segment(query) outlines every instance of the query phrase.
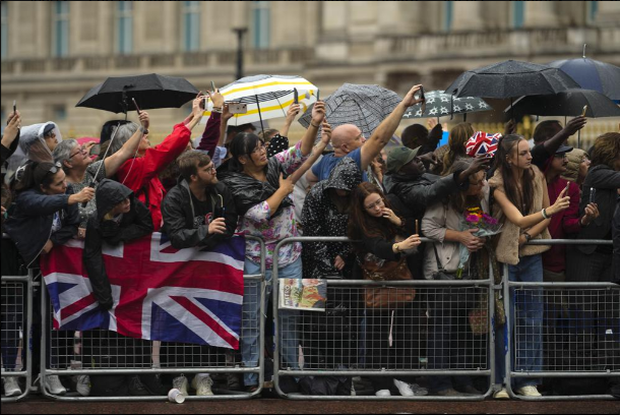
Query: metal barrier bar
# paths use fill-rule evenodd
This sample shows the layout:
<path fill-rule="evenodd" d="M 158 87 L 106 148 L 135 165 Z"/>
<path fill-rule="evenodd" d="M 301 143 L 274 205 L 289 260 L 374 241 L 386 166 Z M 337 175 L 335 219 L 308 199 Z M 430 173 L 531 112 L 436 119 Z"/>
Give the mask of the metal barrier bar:
<path fill-rule="evenodd" d="M 3 288 L 7 288 L 5 283 L 23 283 L 25 287 L 25 305 L 22 300 L 22 304 L 25 308 L 26 316 L 25 321 L 22 317 L 22 348 L 26 348 L 26 363 L 25 370 L 8 372 L 4 370 L 4 364 L 2 367 L 1 377 L 14 377 L 21 378 L 25 377 L 25 384 L 24 389 L 20 395 L 15 397 L 1 397 L 1 403 L 8 403 L 20 401 L 29 395 L 32 382 L 32 371 L 33 367 L 32 358 L 32 352 L 30 346 L 31 335 L 30 330 L 33 320 L 33 275 L 31 269 L 27 275 L 23 276 L 1 276 Z M 3 333 L 3 337 L 6 335 Z"/>
<path fill-rule="evenodd" d="M 567 371 L 563 370 L 553 371 L 548 370 L 534 371 L 519 371 L 514 367 L 513 360 L 519 350 L 515 350 L 514 338 L 520 327 L 511 328 L 510 324 L 507 328 L 507 352 L 505 356 L 506 371 L 505 376 L 505 386 L 511 398 L 529 401 L 555 401 L 571 399 L 604 400 L 615 399 L 610 394 L 579 395 L 564 395 L 533 397 L 526 397 L 515 393 L 512 388 L 512 378 L 610 378 L 619 376 L 620 369 L 605 369 L 597 371 Z M 504 298 L 508 299 L 506 310 L 506 319 L 508 324 L 516 318 L 512 315 L 516 313 L 517 304 L 510 292 L 515 292 L 519 289 L 524 290 L 536 288 L 541 290 L 543 294 L 543 312 L 545 305 L 544 293 L 553 293 L 557 290 L 571 288 L 585 290 L 602 290 L 613 293 L 617 292 L 620 300 L 620 286 L 612 283 L 570 282 L 557 283 L 553 282 L 515 282 L 509 281 L 509 274 L 508 265 L 504 264 Z M 613 241 L 601 240 L 537 240 L 528 243 L 532 245 L 613 245 Z M 545 324 L 543 313 L 543 321 L 542 334 L 544 337 Z M 543 337 L 542 347 L 548 346 Z M 545 366 L 544 353 L 542 357 Z M 560 291 L 561 296 L 564 291 Z"/>
<path fill-rule="evenodd" d="M 445 281 L 426 280 L 402 281 L 340 280 L 325 279 L 328 287 L 380 287 L 384 286 L 395 287 L 451 287 L 484 287 L 488 289 L 487 316 L 488 329 L 486 344 L 487 355 L 485 364 L 490 366 L 486 369 L 466 370 L 426 369 L 404 370 L 375 370 L 371 369 L 361 370 L 353 368 L 339 368 L 333 371 L 322 367 L 318 370 L 303 370 L 280 369 L 280 342 L 276 341 L 276 349 L 274 357 L 274 383 L 276 390 L 281 396 L 293 399 L 344 400 L 372 400 L 389 399 L 412 400 L 445 400 L 478 401 L 490 396 L 493 392 L 495 380 L 494 367 L 494 359 L 495 353 L 492 340 L 493 332 L 495 289 L 491 264 L 490 267 L 490 278 L 486 280 L 467 280 Z M 462 376 L 466 375 L 477 376 L 487 376 L 489 380 L 489 386 L 487 390 L 479 395 L 455 397 L 431 396 L 415 396 L 411 397 L 399 396 L 381 397 L 373 396 L 357 396 L 335 395 L 328 396 L 289 394 L 282 391 L 279 377 L 326 376 L 352 377 L 359 376 L 388 377 L 413 376 Z M 274 318 L 278 321 L 279 312 L 278 305 L 278 253 L 283 245 L 295 242 L 351 242 L 347 237 L 299 237 L 297 238 L 288 238 L 278 243 L 274 252 L 274 262 L 272 274 L 272 279 L 274 295 Z M 421 238 L 425 242 L 433 242 L 426 238 Z M 278 329 L 278 334 L 282 336 L 282 330 Z"/>
<path fill-rule="evenodd" d="M 87 369 L 83 367 L 79 369 L 54 369 L 48 368 L 49 360 L 47 345 L 49 314 L 48 293 L 44 283 L 42 283 L 41 314 L 43 328 L 41 340 L 41 391 L 45 397 L 60 401 L 98 402 L 109 401 L 144 401 L 167 400 L 167 396 L 96 396 L 62 396 L 51 394 L 46 386 L 47 377 L 53 375 L 65 376 L 84 375 L 134 375 L 177 374 L 186 373 L 233 374 L 256 373 L 262 381 L 264 374 L 263 340 L 265 335 L 264 324 L 264 290 L 266 265 L 265 261 L 266 249 L 263 239 L 252 236 L 245 236 L 246 240 L 250 240 L 258 242 L 261 248 L 261 274 L 244 275 L 244 283 L 257 283 L 261 304 L 258 304 L 259 315 L 263 317 L 258 320 L 259 341 L 261 345 L 258 366 L 254 367 L 241 367 L 241 363 L 235 363 L 235 367 L 211 367 L 207 366 L 170 368 L 154 367 L 144 368 L 134 367 L 110 369 Z M 259 394 L 260 390 L 252 393 L 229 391 L 224 394 L 208 396 L 187 396 L 187 400 L 231 400 L 248 399 Z M 161 343 L 165 347 L 176 347 L 177 343 Z M 202 347 L 198 345 L 178 344 L 182 347 Z M 138 339 L 122 338 L 127 341 L 141 341 Z"/>

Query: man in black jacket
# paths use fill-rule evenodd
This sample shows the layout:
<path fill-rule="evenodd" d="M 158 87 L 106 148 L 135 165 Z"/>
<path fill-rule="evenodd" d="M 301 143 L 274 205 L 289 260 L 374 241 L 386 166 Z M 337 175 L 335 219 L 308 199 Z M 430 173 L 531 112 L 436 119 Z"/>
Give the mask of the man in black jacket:
<path fill-rule="evenodd" d="M 181 176 L 177 185 L 168 192 L 162 203 L 162 214 L 164 221 L 162 231 L 168 235 L 174 248 L 180 249 L 194 247 L 202 249 L 212 249 L 225 240 L 232 237 L 237 227 L 238 218 L 232 194 L 226 186 L 218 181 L 215 167 L 209 156 L 201 151 L 194 150 L 182 154 L 177 160 Z M 213 382 L 207 373 L 195 374 L 191 383 L 198 396 L 213 395 L 211 388 Z M 190 349 L 185 347 L 189 355 L 199 357 L 211 354 L 206 346 L 195 346 Z M 187 394 L 188 380 L 182 375 L 173 380 L 173 386 Z M 196 361 L 194 363 L 204 366 L 210 362 Z M 232 355 L 227 355 L 226 359 L 233 359 Z M 208 269 L 203 276 L 208 278 Z M 231 380 L 228 385 L 232 386 Z"/>
<path fill-rule="evenodd" d="M 211 249 L 228 238 L 232 237 L 237 227 L 238 218 L 232 194 L 223 183 L 218 182 L 215 167 L 210 157 L 203 152 L 195 150 L 184 153 L 177 160 L 181 174 L 178 184 L 167 193 L 162 205 L 162 213 L 164 220 L 163 232 L 168 235 L 174 248 L 180 249 L 192 247 Z"/>

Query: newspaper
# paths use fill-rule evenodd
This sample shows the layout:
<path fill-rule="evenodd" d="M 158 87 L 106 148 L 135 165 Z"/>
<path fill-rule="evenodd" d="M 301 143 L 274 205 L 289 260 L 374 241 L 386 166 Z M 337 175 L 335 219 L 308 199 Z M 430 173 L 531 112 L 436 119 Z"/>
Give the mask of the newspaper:
<path fill-rule="evenodd" d="M 279 280 L 279 309 L 284 309 L 303 310 L 324 312 L 327 295 L 327 284 L 325 280 L 315 279 L 294 279 L 284 278 Z"/>

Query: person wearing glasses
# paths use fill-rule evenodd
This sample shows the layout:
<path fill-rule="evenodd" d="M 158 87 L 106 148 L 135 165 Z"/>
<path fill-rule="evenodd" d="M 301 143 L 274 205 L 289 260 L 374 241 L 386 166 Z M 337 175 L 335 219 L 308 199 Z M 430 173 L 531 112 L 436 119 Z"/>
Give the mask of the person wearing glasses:
<path fill-rule="evenodd" d="M 72 185 L 74 191 L 78 192 L 87 187 L 92 186 L 104 179 L 114 177 L 121 166 L 134 155 L 144 133 L 149 128 L 149 115 L 144 110 L 139 116 L 141 128 L 136 130 L 128 141 L 117 152 L 103 160 L 93 161 L 88 150 L 88 146 L 78 144 L 77 140 L 73 139 L 65 140 L 56 146 L 53 153 L 55 163 L 60 163 L 66 174 L 66 181 Z M 96 196 L 86 205 L 79 204 L 80 220 L 80 226 L 77 234 L 80 239 L 84 238 L 87 224 L 89 217 L 93 215 L 96 210 Z"/>

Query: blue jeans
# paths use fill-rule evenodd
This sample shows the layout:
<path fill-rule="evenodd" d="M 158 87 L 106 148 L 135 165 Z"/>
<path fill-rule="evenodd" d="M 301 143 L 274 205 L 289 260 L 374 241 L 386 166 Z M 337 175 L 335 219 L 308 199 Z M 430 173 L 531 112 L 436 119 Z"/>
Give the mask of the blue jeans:
<path fill-rule="evenodd" d="M 257 367 L 259 359 L 259 346 L 258 342 L 260 325 L 259 307 L 260 295 L 260 284 L 252 282 L 245 285 L 242 316 L 243 322 L 241 336 L 241 349 L 242 359 L 245 367 Z M 293 369 L 299 369 L 298 360 L 298 348 L 299 342 L 297 330 L 298 312 L 290 310 L 279 310 L 280 323 L 277 327 L 278 336 L 280 340 L 279 349 L 285 365 Z M 302 278 L 302 261 L 300 256 L 295 262 L 279 269 L 278 278 Z M 260 274 L 260 265 L 253 262 L 246 258 L 244 272 L 247 275 Z M 254 373 L 244 374 L 244 385 L 249 386 L 258 385 L 258 374 Z M 264 307 L 265 313 L 272 286 L 267 284 Z M 266 270 L 266 283 L 270 282 L 272 278 L 272 270 Z"/>
<path fill-rule="evenodd" d="M 543 311 L 543 288 L 529 288 L 525 290 L 517 290 L 511 289 L 511 297 L 516 307 L 516 315 L 511 316 L 510 329 L 514 336 L 512 357 L 514 364 L 514 371 L 536 372 L 542 370 L 542 354 L 543 350 L 542 341 Z M 534 255 L 520 258 L 520 262 L 514 266 L 509 266 L 509 280 L 515 282 L 543 282 L 542 255 Z M 535 386 L 540 384 L 542 380 L 535 378 L 515 378 L 514 387 L 518 389 L 524 386 Z"/>

